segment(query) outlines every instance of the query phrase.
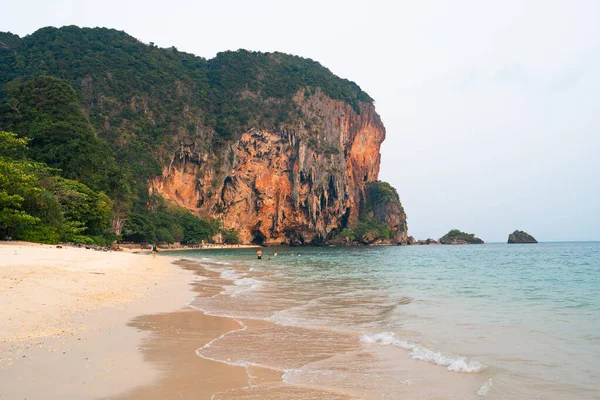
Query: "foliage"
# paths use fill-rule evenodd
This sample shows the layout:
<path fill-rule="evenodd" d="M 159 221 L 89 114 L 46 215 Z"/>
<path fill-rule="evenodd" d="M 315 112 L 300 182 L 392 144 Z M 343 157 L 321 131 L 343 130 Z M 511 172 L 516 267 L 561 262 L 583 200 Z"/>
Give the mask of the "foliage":
<path fill-rule="evenodd" d="M 184 127 L 193 135 L 201 126 L 217 132 L 209 146 L 218 146 L 251 128 L 279 127 L 293 121 L 298 112 L 292 98 L 296 93 L 315 94 L 319 88 L 324 95 L 346 102 L 359 114 L 361 103 L 373 103 L 372 99 L 354 83 L 336 76 L 316 61 L 278 52 L 266 53 L 241 50 L 218 53 L 215 58 L 208 60 L 170 48 L 166 49 L 144 44 L 123 32 L 104 28 L 80 28 L 73 25 L 60 28 L 46 27 L 22 38 L 6 33 L 0 33 L 0 39 L 7 43 L 4 47 L 0 46 L 0 86 L 15 80 L 30 80 L 42 75 L 53 76 L 65 80 L 77 91 L 77 95 L 98 135 L 109 143 L 120 159 L 127 154 L 138 156 L 132 159 L 132 168 L 141 168 L 146 175 L 157 172 L 151 162 L 176 142 L 170 133 L 180 131 Z M 132 150 L 141 147 L 147 151 L 141 153 Z M 0 90 L 0 99 L 9 97 Z"/>
<path fill-rule="evenodd" d="M 193 216 L 191 213 L 187 212 L 181 216 L 181 222 L 184 232 L 184 237 L 182 242 L 188 244 L 196 244 L 203 241 L 208 241 L 218 232 L 219 222 L 215 220 L 203 220 Z"/>
<path fill-rule="evenodd" d="M 341 230 L 337 235 L 338 238 L 343 239 L 347 238 L 351 241 L 358 237 L 357 236 L 353 229 L 347 228 L 345 228 Z"/>
<path fill-rule="evenodd" d="M 399 196 L 395 188 L 390 185 L 389 183 L 381 181 L 377 181 L 373 182 L 369 182 L 365 185 L 368 208 L 371 210 L 387 206 L 387 205 L 392 203 L 398 205 L 402 211 L 402 208 Z"/>
<path fill-rule="evenodd" d="M 69 84 L 62 80 L 46 76 L 41 76 L 23 84 L 18 82 L 8 85 L 8 100 L 1 106 L 2 128 L 31 139 L 29 145 L 32 159 L 58 169 L 63 177 L 78 180 L 97 190 L 108 190 L 110 186 L 110 173 L 115 173 L 117 167 L 114 158 L 105 142 L 96 137 L 94 131 L 82 111 L 75 92 Z"/>
<path fill-rule="evenodd" d="M 167 243 L 171 244 L 175 243 L 175 240 L 173 235 L 169 229 L 164 227 L 159 227 L 161 228 L 157 228 L 156 233 L 157 241 L 160 243 Z"/>
<path fill-rule="evenodd" d="M 143 243 L 151 243 L 156 242 L 157 239 L 154 226 L 147 215 L 134 213 L 129 216 L 123 230 L 123 238 L 127 241 Z"/>
<path fill-rule="evenodd" d="M 111 214 L 112 202 L 104 193 L 94 191 L 82 183 L 53 175 L 55 170 L 48 168 L 45 164 L 34 162 L 24 156 L 27 152 L 27 139 L 17 137 L 14 133 L 0 132 L 0 227 L 9 232 L 17 239 L 56 244 L 59 240 L 88 242 L 88 235 L 101 235 L 108 229 Z"/>
<path fill-rule="evenodd" d="M 463 232 L 457 229 L 452 229 L 445 235 L 443 236 L 453 239 L 468 237 L 473 238 L 476 236 L 473 234 L 471 234 Z"/>
<path fill-rule="evenodd" d="M 57 244 L 60 240 L 60 235 L 58 231 L 54 228 L 50 226 L 38 225 L 34 228 L 21 225 L 14 230 L 12 236 L 17 239 L 31 242 L 51 244 Z"/>
<path fill-rule="evenodd" d="M 403 213 L 403 209 L 397 191 L 389 183 L 380 181 L 368 182 L 365 186 L 365 198 L 361 208 L 358 225 L 354 228 L 355 237 L 358 239 L 362 238 L 366 233 L 370 233 L 374 238 L 391 239 L 394 233 L 385 221 L 387 210 L 397 210 Z"/>
<path fill-rule="evenodd" d="M 380 223 L 373 217 L 369 215 L 363 214 L 360 218 L 359 222 L 355 228 L 354 227 L 355 238 L 359 239 L 368 233 L 372 234 L 376 238 L 390 239 L 392 233 L 389 226 L 384 223 Z"/>
<path fill-rule="evenodd" d="M 19 225 L 23 238 L 28 225 L 35 225 L 40 237 L 29 233 L 27 237 L 46 241 L 77 240 L 109 243 L 108 232 L 119 233 L 126 240 L 195 243 L 212 238 L 220 230 L 217 221 L 199 219 L 186 212 L 153 205 L 147 181 L 161 173 L 166 161 L 172 159 L 181 141 L 193 141 L 217 156 L 224 146 L 251 128 L 288 129 L 304 117 L 293 96 L 326 96 L 346 102 L 359 114 L 363 103 L 372 104 L 373 100 L 354 83 L 338 77 L 316 61 L 281 53 L 267 53 L 244 51 L 224 52 L 209 60 L 179 51 L 145 44 L 122 32 L 110 29 L 67 26 L 60 28 L 46 27 L 24 37 L 0 32 L 0 129 L 14 132 L 21 145 L 10 150 L 0 147 L 5 168 L 26 180 L 17 185 L 19 190 L 5 191 L 6 210 L 0 225 L 6 229 Z M 222 235 L 232 242 L 238 240 L 235 231 L 221 231 Z M 322 150 L 328 154 L 338 154 L 340 149 L 332 147 Z"/>
<path fill-rule="evenodd" d="M 374 101 L 354 83 L 337 77 L 319 63 L 312 60 L 277 52 L 273 53 L 252 52 L 243 50 L 218 53 L 216 57 L 207 62 L 207 77 L 210 87 L 209 98 L 214 114 L 215 129 L 221 138 L 229 139 L 238 135 L 250 126 L 263 127 L 277 127 L 293 121 L 293 116 L 298 112 L 291 98 L 302 89 L 308 88 L 305 93 L 313 92 L 310 88 L 320 88 L 326 96 L 344 101 L 351 105 L 356 113 L 360 114 L 360 102 L 372 103 Z"/>
<path fill-rule="evenodd" d="M 222 229 L 220 232 L 222 236 L 223 240 L 224 243 L 229 244 L 235 244 L 239 243 L 239 234 L 236 229 L 231 228 L 229 229 Z"/>
<path fill-rule="evenodd" d="M 455 241 L 464 241 L 468 243 L 479 244 L 483 244 L 484 242 L 473 234 L 469 234 L 461 231 L 457 229 L 452 229 L 448 233 L 439 239 L 442 244 L 447 244 L 451 243 Z"/>
<path fill-rule="evenodd" d="M 122 238 L 127 241 L 151 243 L 151 242 L 172 243 L 178 242 L 186 244 L 196 244 L 203 241 L 208 242 L 219 232 L 219 222 L 213 219 L 202 219 L 195 216 L 185 209 L 167 204 L 162 198 L 156 196 L 151 199 L 153 209 L 145 209 L 130 215 L 125 225 Z M 238 232 L 232 229 L 228 231 L 231 238 L 237 238 Z"/>
<path fill-rule="evenodd" d="M 39 219 L 25 211 L 23 207 L 26 197 L 34 197 L 38 195 L 40 190 L 37 186 L 37 182 L 34 174 L 30 171 L 33 166 L 33 164 L 25 160 L 14 159 L 14 157 L 20 158 L 26 151 L 26 140 L 18 139 L 14 134 L 6 132 L 0 132 L 0 228 L 7 231 L 20 227 L 24 229 L 37 224 Z"/>

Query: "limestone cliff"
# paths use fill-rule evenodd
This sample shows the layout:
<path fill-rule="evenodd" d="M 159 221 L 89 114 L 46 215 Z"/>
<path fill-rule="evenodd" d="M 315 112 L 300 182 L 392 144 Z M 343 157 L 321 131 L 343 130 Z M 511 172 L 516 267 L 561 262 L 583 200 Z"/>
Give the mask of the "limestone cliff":
<path fill-rule="evenodd" d="M 385 130 L 373 106 L 374 100 L 355 83 L 337 76 L 317 61 L 279 52 L 266 53 L 243 50 L 219 52 L 212 60 L 179 51 L 176 47 L 164 48 L 142 42 L 123 32 L 110 29 L 68 26 L 60 28 L 46 27 L 22 38 L 0 31 L 0 102 L 12 102 L 14 83 L 36 79 L 40 74 L 60 78 L 72 87 L 98 139 L 105 142 L 116 162 L 115 167 L 99 169 L 106 175 L 101 178 L 113 203 L 113 233 L 120 234 L 122 230 L 141 234 L 127 237 L 153 238 L 159 229 L 174 240 L 185 230 L 180 223 L 161 225 L 158 209 L 162 203 L 148 193 L 157 193 L 190 210 L 198 216 L 216 218 L 222 222 L 222 228 L 237 228 L 242 242 L 302 244 L 327 242 L 342 229 L 362 243 L 401 242 L 406 240 L 406 218 L 399 200 L 373 208 L 364 185 L 378 179 L 380 157 L 379 148 L 385 137 Z M 201 237 L 186 238 L 185 231 L 182 240 L 190 242 Z M 201 240 L 211 240 L 207 230 Z"/>
<path fill-rule="evenodd" d="M 172 200 L 199 215 L 220 219 L 225 227 L 238 229 L 241 242 L 264 244 L 320 244 L 330 239 L 344 227 L 351 227 L 357 224 L 362 204 L 365 200 L 365 184 L 378 179 L 380 160 L 380 147 L 385 137 L 385 129 L 372 104 L 361 103 L 359 114 L 346 102 L 332 99 L 318 90 L 311 94 L 302 90 L 292 97 L 300 116 L 295 122 L 278 129 L 250 129 L 220 151 L 218 156 L 204 145 L 206 133 L 194 140 L 182 141 L 162 175 L 152 180 L 150 190 Z M 389 209 L 380 218 L 389 220 L 395 241 L 406 240 L 406 218 L 402 209 Z"/>

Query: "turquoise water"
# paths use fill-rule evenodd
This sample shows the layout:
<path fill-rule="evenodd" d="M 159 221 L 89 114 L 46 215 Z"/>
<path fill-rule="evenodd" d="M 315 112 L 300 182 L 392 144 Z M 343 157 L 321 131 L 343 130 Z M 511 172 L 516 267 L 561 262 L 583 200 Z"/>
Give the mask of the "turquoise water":
<path fill-rule="evenodd" d="M 308 328 L 318 330 L 328 329 L 356 339 L 360 346 L 350 358 L 348 349 L 313 364 L 286 365 L 284 359 L 276 362 L 288 383 L 337 388 L 342 392 L 365 398 L 394 398 L 403 389 L 415 397 L 518 399 L 600 399 L 600 242 L 521 245 L 494 244 L 454 246 L 266 248 L 262 260 L 256 260 L 255 250 L 211 250 L 178 252 L 182 257 L 199 260 L 232 282 L 221 295 L 197 300 L 197 306 L 214 314 L 269 321 L 279 326 Z M 268 364 L 276 361 L 247 353 L 246 357 Z M 431 384 L 417 385 L 434 376 L 438 391 L 431 392 Z M 379 385 L 357 384 L 357 378 L 379 380 Z"/>

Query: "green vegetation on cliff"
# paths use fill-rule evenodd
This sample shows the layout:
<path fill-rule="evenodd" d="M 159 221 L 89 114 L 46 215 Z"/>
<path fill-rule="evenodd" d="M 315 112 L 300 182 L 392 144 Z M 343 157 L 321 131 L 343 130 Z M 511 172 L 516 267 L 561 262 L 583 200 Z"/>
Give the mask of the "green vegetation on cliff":
<path fill-rule="evenodd" d="M 51 75 L 65 80 L 74 87 L 99 134 L 108 139 L 117 139 L 126 130 L 135 134 L 127 140 L 133 140 L 149 150 L 158 150 L 152 142 L 179 134 L 196 133 L 199 128 L 216 131 L 215 141 L 232 139 L 251 127 L 274 127 L 294 121 L 298 112 L 291 100 L 300 89 L 309 88 L 314 91 L 319 88 L 329 97 L 345 101 L 360 114 L 360 102 L 372 103 L 372 99 L 353 82 L 339 78 L 315 61 L 282 53 L 265 53 L 242 50 L 222 52 L 213 59 L 209 60 L 179 51 L 175 48 L 164 49 L 142 43 L 123 32 L 104 28 L 83 28 L 68 26 L 60 28 L 45 27 L 22 39 L 8 33 L 0 33 L 0 86 L 14 79 L 29 80 L 41 75 Z"/>
<path fill-rule="evenodd" d="M 62 80 L 46 76 L 40 76 L 31 81 L 24 83 L 17 82 L 7 85 L 7 99 L 1 106 L 0 112 L 2 129 L 17 133 L 23 137 L 27 136 L 30 140 L 29 145 L 31 158 L 59 170 L 62 177 L 78 180 L 96 189 L 107 191 L 111 189 L 117 190 L 113 181 L 119 173 L 114 157 L 105 141 L 96 137 L 92 127 L 83 112 L 72 87 Z"/>
<path fill-rule="evenodd" d="M 104 193 L 94 191 L 82 183 L 54 175 L 54 171 L 44 164 L 32 161 L 27 155 L 27 138 L 17 138 L 15 134 L 7 132 L 0 132 L 0 229 L 17 239 L 49 243 L 55 243 L 59 240 L 81 242 L 92 241 L 91 237 L 106 234 L 110 221 L 112 202 Z"/>
<path fill-rule="evenodd" d="M 366 187 L 367 211 L 373 211 L 380 208 L 384 208 L 390 205 L 396 205 L 402 209 L 399 196 L 395 188 L 390 185 L 389 183 L 381 181 L 377 181 L 375 182 L 367 182 Z"/>
<path fill-rule="evenodd" d="M 445 244 L 461 244 L 461 242 L 465 242 L 471 244 L 483 244 L 484 242 L 473 234 L 469 234 L 461 231 L 457 229 L 454 229 L 449 231 L 446 235 L 439 239 L 440 243 Z"/>
<path fill-rule="evenodd" d="M 0 130 L 16 133 L 16 138 L 28 138 L 27 161 L 19 161 L 4 151 L 1 155 L 8 171 L 18 171 L 12 163 L 23 163 L 23 181 L 19 189 L 3 200 L 7 210 L 6 222 L 0 225 L 22 238 L 27 237 L 20 230 L 37 223 L 36 232 L 46 232 L 44 237 L 35 240 L 51 242 L 73 238 L 112 237 L 110 231 L 126 240 L 198 243 L 219 231 L 218 223 L 210 220 L 191 219 L 187 214 L 164 204 L 150 195 L 148 184 L 150 179 L 161 174 L 183 143 L 196 143 L 213 156 L 218 164 L 224 146 L 251 128 L 265 128 L 283 131 L 304 123 L 302 112 L 293 97 L 320 95 L 347 102 L 357 114 L 361 112 L 361 104 L 372 104 L 373 100 L 354 83 L 338 77 L 316 61 L 281 53 L 264 53 L 241 50 L 224 52 L 209 60 L 179 51 L 174 47 L 165 49 L 141 42 L 123 32 L 110 29 L 68 26 L 60 28 L 46 27 L 22 38 L 12 34 L 0 32 Z M 97 202 L 102 202 L 102 221 L 66 210 L 68 198 L 87 202 L 89 208 L 94 209 Z M 237 242 L 237 232 L 221 231 L 223 240 Z M 372 230 L 372 221 L 364 220 L 365 230 Z M 22 223 L 15 222 L 22 215 Z"/>
<path fill-rule="evenodd" d="M 9 235 L 15 239 L 46 243 L 69 242 L 88 244 L 107 245 L 120 237 L 110 231 L 111 220 L 114 216 L 113 201 L 103 191 L 96 191 L 78 181 L 64 178 L 58 175 L 59 170 L 48 167 L 46 164 L 34 161 L 29 158 L 28 139 L 18 137 L 13 133 L 0 131 L 0 230 L 3 235 Z M 143 208 L 138 212 L 132 212 L 128 215 L 123 231 L 122 239 L 137 242 L 158 242 L 172 243 L 176 241 L 193 244 L 208 241 L 216 234 L 220 232 L 218 221 L 210 219 L 199 219 L 186 210 L 176 207 L 168 206 L 159 198 L 152 198 L 151 208 Z M 225 229 L 222 234 L 227 235 L 228 242 L 235 243 L 237 239 L 236 233 Z"/>
<path fill-rule="evenodd" d="M 368 182 L 365 187 L 365 198 L 363 202 L 358 223 L 354 229 L 346 228 L 342 229 L 337 236 L 338 239 L 345 239 L 356 240 L 370 243 L 375 240 L 380 239 L 389 240 L 394 238 L 394 232 L 389 220 L 390 215 L 400 215 L 404 213 L 398 193 L 389 183 L 380 181 Z M 406 230 L 404 226 L 398 228 L 402 230 Z"/>

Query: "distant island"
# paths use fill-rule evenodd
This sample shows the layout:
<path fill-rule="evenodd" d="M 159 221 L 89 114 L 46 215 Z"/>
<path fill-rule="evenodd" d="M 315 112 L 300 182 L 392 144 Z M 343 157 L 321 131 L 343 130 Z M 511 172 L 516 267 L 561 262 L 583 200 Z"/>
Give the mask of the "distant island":
<path fill-rule="evenodd" d="M 483 244 L 484 242 L 483 240 L 477 237 L 473 234 L 469 234 L 461 231 L 457 229 L 453 229 L 441 238 L 438 240 L 442 244 L 448 244 L 452 245 L 465 244 Z"/>
<path fill-rule="evenodd" d="M 511 234 L 509 234 L 508 240 L 508 244 L 530 243 L 538 243 L 536 239 L 534 237 L 527 233 L 523 231 L 516 230 Z"/>
<path fill-rule="evenodd" d="M 443 244 L 450 245 L 473 244 L 482 244 L 485 242 L 473 234 L 469 234 L 461 231 L 457 229 L 453 229 L 437 241 L 433 239 L 429 238 L 425 240 L 417 240 L 412 236 L 408 236 L 406 242 L 407 245 L 436 245 Z"/>

